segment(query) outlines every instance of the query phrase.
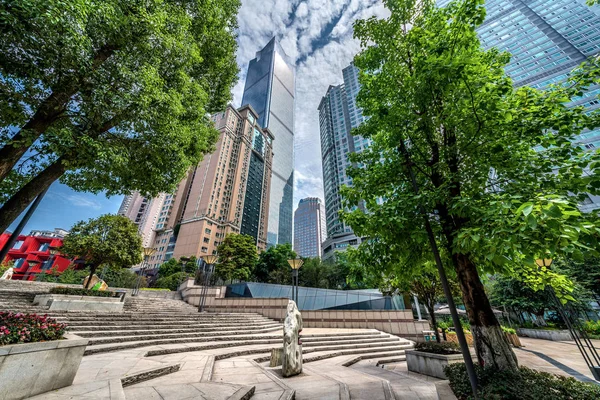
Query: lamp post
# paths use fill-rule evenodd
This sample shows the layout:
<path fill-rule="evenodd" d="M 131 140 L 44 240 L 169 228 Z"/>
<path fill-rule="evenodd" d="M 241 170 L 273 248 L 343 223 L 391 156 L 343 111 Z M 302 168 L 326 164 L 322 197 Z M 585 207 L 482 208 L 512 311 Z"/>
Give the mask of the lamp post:
<path fill-rule="evenodd" d="M 55 259 L 59 251 L 58 252 L 58 247 L 54 246 L 50 246 L 48 249 L 50 254 L 49 262 L 49 266 L 47 269 L 51 270 Z"/>
<path fill-rule="evenodd" d="M 556 305 L 557 310 L 567 327 L 581 354 L 593 375 L 596 381 L 600 381 L 600 357 L 596 349 L 585 330 L 581 326 L 578 314 L 576 311 L 572 321 L 570 319 L 566 309 L 562 303 L 558 298 L 553 288 L 550 286 L 550 293 Z M 550 269 L 553 259 L 549 258 L 547 259 L 537 259 L 535 261 L 539 268 L 543 268 Z"/>
<path fill-rule="evenodd" d="M 298 307 L 298 271 L 303 264 L 303 260 L 299 258 L 295 258 L 297 259 L 291 259 L 287 261 L 292 269 L 292 301 L 293 299 Z M 295 292 L 295 297 L 294 295 Z"/>
<path fill-rule="evenodd" d="M 217 262 L 218 256 L 214 254 L 213 255 L 209 255 L 202 257 L 205 264 L 204 283 L 202 290 L 202 296 L 199 302 L 198 310 L 201 314 L 204 310 L 205 302 L 209 283 L 210 285 L 210 277 L 213 271 L 214 265 Z"/>
<path fill-rule="evenodd" d="M 187 263 L 191 261 L 191 258 L 189 257 L 180 257 L 180 261 L 182 265 L 182 275 L 180 283 L 180 285 L 183 284 L 183 283 L 185 279 L 185 268 L 187 264 Z"/>
<path fill-rule="evenodd" d="M 148 264 L 148 261 L 149 257 L 153 255 L 156 251 L 156 249 L 150 247 L 146 247 L 142 249 L 143 259 L 142 264 L 141 266 L 135 288 L 134 289 L 132 293 L 132 296 L 137 296 L 139 293 L 142 277 L 144 276 L 145 270 Z"/>

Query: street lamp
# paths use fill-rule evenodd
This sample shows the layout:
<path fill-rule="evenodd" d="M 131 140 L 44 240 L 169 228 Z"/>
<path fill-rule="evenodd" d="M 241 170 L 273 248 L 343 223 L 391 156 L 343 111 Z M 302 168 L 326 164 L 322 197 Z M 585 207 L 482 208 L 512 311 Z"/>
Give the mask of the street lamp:
<path fill-rule="evenodd" d="M 218 256 L 214 254 L 213 255 L 209 255 L 202 257 L 205 264 L 204 284 L 202 290 L 202 296 L 199 302 L 198 312 L 204 312 L 205 301 L 207 294 L 208 287 L 210 283 L 210 277 L 213 271 L 214 265 L 217 262 Z"/>
<path fill-rule="evenodd" d="M 600 381 L 600 357 L 595 347 L 585 330 L 581 326 L 578 313 L 576 311 L 572 322 L 569 317 L 566 309 L 558 298 L 553 288 L 550 286 L 550 293 L 556 305 L 557 310 L 567 326 L 567 327 L 581 354 L 593 375 L 596 381 Z M 536 259 L 535 262 L 541 269 L 543 267 L 549 269 L 553 262 L 553 259 L 550 258 L 546 259 Z"/>
<path fill-rule="evenodd" d="M 180 283 L 180 285 L 183 284 L 183 283 L 185 279 L 185 268 L 187 263 L 191 261 L 191 258 L 189 257 L 180 257 L 180 261 L 182 265 L 182 275 Z"/>
<path fill-rule="evenodd" d="M 142 277 L 144 276 L 145 270 L 148 264 L 149 257 L 153 255 L 156 251 L 156 248 L 146 247 L 142 250 L 143 259 L 138 278 L 136 285 L 132 293 L 132 296 L 137 296 L 139 293 Z"/>
<path fill-rule="evenodd" d="M 303 264 L 303 260 L 299 258 L 295 258 L 297 259 L 291 259 L 287 261 L 292 269 L 292 300 L 294 300 L 298 307 L 298 271 Z M 295 295 L 294 297 L 294 293 L 295 291 Z M 295 285 L 295 290 L 294 288 Z M 294 299 L 295 296 L 295 301 Z"/>

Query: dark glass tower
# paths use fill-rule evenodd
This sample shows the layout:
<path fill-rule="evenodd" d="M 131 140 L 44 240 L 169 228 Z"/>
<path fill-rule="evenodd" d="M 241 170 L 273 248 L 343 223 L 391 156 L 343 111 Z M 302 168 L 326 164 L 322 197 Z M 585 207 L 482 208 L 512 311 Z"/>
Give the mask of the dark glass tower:
<path fill-rule="evenodd" d="M 286 57 L 277 40 L 273 38 L 265 47 L 256 54 L 256 58 L 250 61 L 243 94 L 242 105 L 250 104 L 259 115 L 259 124 L 264 128 L 268 128 L 274 137 L 273 146 L 273 162 L 270 195 L 267 241 L 269 246 L 279 243 L 292 243 L 293 193 L 294 153 L 294 107 L 295 85 L 294 68 L 286 61 Z M 253 168 L 251 159 L 250 169 Z"/>

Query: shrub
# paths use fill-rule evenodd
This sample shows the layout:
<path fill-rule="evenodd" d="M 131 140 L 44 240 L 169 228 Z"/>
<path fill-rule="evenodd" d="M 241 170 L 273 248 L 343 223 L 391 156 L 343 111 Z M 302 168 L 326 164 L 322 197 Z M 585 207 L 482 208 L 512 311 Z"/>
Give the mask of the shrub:
<path fill-rule="evenodd" d="M 474 365 L 478 381 L 478 392 L 479 398 L 496 400 L 505 399 L 534 400 L 544 399 L 561 400 L 586 400 L 600 398 L 600 386 L 581 382 L 574 379 L 537 371 L 521 366 L 518 371 L 501 371 L 491 368 L 482 368 L 478 365 Z M 472 399 L 471 387 L 464 363 L 457 363 L 446 366 L 444 370 L 454 394 L 461 400 Z"/>
<path fill-rule="evenodd" d="M 415 350 L 431 353 L 438 354 L 460 354 L 461 352 L 458 345 L 456 343 L 450 342 L 436 343 L 438 342 L 423 342 L 415 344 Z"/>
<path fill-rule="evenodd" d="M 39 316 L 35 314 L 29 314 L 6 312 L 0 312 L 0 345 L 37 342 L 55 340 L 61 339 L 66 331 L 66 324 L 58 323 L 53 319 L 46 316 Z"/>
<path fill-rule="evenodd" d="M 159 288 L 168 289 L 172 291 L 176 291 L 178 287 L 183 280 L 193 276 L 192 274 L 179 272 L 163 278 L 159 278 L 154 285 L 154 287 Z"/>
<path fill-rule="evenodd" d="M 60 287 L 55 287 L 50 290 L 50 294 L 71 295 L 84 296 L 107 297 L 119 297 L 121 294 L 115 292 L 109 291 L 98 291 L 80 288 Z"/>
<path fill-rule="evenodd" d="M 501 326 L 501 327 L 503 331 L 504 332 L 510 334 L 516 334 L 516 330 L 515 329 L 503 326 Z"/>
<path fill-rule="evenodd" d="M 583 327 L 586 333 L 593 335 L 600 335 L 600 321 L 586 321 Z"/>

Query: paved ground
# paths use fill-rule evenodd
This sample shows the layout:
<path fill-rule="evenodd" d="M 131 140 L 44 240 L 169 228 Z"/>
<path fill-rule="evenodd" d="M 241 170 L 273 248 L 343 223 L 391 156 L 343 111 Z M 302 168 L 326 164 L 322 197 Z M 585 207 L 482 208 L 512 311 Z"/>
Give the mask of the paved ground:
<path fill-rule="evenodd" d="M 591 373 L 576 345 L 574 341 L 564 342 L 560 342 L 537 339 L 525 338 L 520 338 L 523 348 L 515 349 L 520 365 L 526 366 L 541 371 L 573 377 L 579 380 L 590 382 L 595 382 Z M 600 341 L 593 339 L 594 346 L 600 353 Z"/>

